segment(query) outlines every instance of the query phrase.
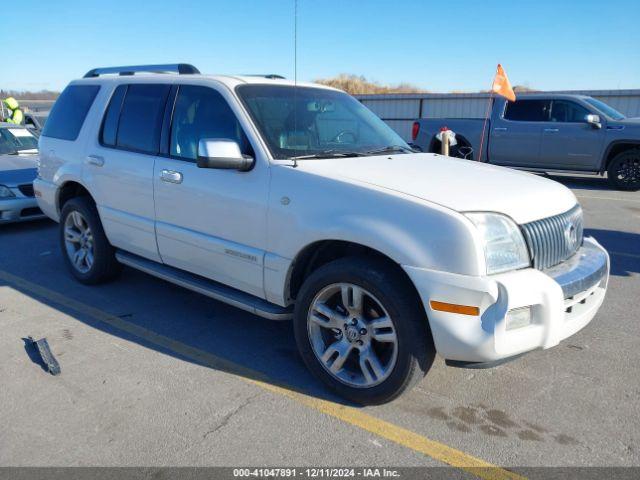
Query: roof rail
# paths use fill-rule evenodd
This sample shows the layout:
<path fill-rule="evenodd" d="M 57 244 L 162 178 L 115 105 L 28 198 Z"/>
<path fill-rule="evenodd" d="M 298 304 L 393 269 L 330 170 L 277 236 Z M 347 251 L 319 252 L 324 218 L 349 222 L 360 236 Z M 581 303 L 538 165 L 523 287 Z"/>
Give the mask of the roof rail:
<path fill-rule="evenodd" d="M 263 77 L 269 79 L 285 79 L 285 77 L 281 75 L 277 74 L 246 74 L 241 76 L 258 77 Z"/>
<path fill-rule="evenodd" d="M 123 66 L 99 68 L 92 69 L 84 75 L 84 78 L 92 78 L 107 74 L 117 74 L 122 76 L 129 75 L 133 75 L 136 73 L 167 73 L 190 74 L 198 74 L 200 73 L 198 69 L 190 64 L 179 63 L 177 64 L 141 65 L 133 66 Z"/>

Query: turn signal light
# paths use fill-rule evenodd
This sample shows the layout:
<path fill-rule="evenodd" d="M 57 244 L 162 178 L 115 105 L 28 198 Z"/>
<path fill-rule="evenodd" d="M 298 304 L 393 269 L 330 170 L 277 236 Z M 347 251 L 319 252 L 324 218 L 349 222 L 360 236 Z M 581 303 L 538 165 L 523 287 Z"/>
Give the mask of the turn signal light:
<path fill-rule="evenodd" d="M 430 305 L 433 310 L 466 315 L 478 316 L 480 312 L 478 307 L 447 303 L 430 300 Z"/>

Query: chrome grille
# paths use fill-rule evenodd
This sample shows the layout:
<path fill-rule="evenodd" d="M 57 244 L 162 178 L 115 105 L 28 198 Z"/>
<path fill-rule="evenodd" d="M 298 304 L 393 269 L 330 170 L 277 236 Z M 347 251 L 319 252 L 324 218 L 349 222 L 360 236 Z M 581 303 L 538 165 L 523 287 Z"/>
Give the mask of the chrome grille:
<path fill-rule="evenodd" d="M 583 242 L 583 215 L 580 206 L 576 204 L 574 208 L 562 214 L 528 223 L 521 226 L 533 262 L 533 266 L 538 269 L 543 270 L 560 263 L 573 255 Z"/>

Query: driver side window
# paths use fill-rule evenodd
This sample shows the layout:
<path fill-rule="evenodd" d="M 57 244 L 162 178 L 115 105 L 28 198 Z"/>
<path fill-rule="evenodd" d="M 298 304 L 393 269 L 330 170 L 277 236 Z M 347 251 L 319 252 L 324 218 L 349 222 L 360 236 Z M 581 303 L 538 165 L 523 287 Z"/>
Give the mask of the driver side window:
<path fill-rule="evenodd" d="M 573 102 L 564 100 L 554 100 L 552 104 L 550 119 L 553 122 L 564 122 L 581 123 L 585 122 L 586 116 L 590 113 L 585 108 Z"/>
<path fill-rule="evenodd" d="M 179 89 L 174 110 L 171 129 L 170 154 L 174 157 L 191 160 L 197 160 L 198 144 L 201 139 L 227 139 L 235 141 L 239 144 L 242 153 L 253 156 L 253 151 L 234 113 L 220 93 L 210 87 L 182 85 Z"/>

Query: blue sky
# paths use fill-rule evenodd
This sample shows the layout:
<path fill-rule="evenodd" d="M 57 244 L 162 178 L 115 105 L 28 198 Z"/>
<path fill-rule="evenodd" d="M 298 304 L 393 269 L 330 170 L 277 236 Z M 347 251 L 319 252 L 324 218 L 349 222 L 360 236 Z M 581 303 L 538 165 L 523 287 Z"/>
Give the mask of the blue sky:
<path fill-rule="evenodd" d="M 472 91 L 488 88 L 497 63 L 502 62 L 513 84 L 522 84 L 541 89 L 595 89 L 640 88 L 640 0 L 522 1 L 341 0 L 298 0 L 298 79 L 307 80 L 344 73 L 358 74 L 383 83 L 408 82 L 432 91 Z M 3 53 L 0 68 L 0 89 L 58 89 L 93 67 L 129 64 L 181 62 L 192 63 L 205 73 L 278 73 L 293 78 L 293 0 L 210 0 L 206 1 L 78 0 L 18 0 L 4 4 L 0 34 L 0 47 Z"/>

